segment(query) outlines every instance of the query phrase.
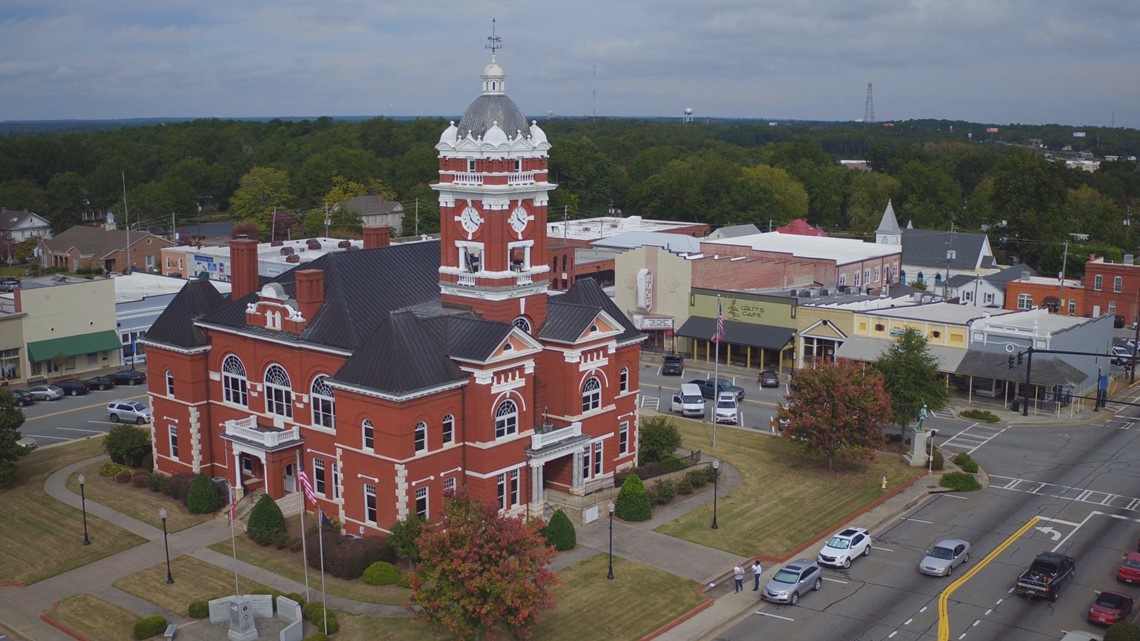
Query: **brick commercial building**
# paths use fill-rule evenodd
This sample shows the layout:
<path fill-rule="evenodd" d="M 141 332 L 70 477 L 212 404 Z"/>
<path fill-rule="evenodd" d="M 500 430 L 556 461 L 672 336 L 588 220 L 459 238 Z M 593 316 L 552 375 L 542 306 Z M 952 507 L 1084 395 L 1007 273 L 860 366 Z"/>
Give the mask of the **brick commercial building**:
<path fill-rule="evenodd" d="M 256 243 L 241 239 L 231 242 L 232 299 L 223 298 L 208 280 L 191 280 L 152 327 L 147 337 L 156 468 L 164 472 L 200 471 L 229 481 L 247 495 L 264 491 L 294 510 L 300 506 L 298 462 L 311 480 L 322 509 L 352 534 L 376 534 L 411 514 L 438 517 L 445 492 L 462 489 L 511 513 L 541 515 L 550 503 L 589 520 L 609 497 L 614 472 L 633 466 L 637 454 L 638 353 L 644 338 L 592 280 L 583 280 L 556 296 L 547 291 L 551 272 L 546 232 L 549 146 L 544 131 L 528 121 L 505 93 L 505 75 L 493 56 L 482 75 L 483 94 L 437 140 L 441 239 L 388 246 L 387 235 L 367 227 L 364 249 L 330 253 L 258 286 Z"/>

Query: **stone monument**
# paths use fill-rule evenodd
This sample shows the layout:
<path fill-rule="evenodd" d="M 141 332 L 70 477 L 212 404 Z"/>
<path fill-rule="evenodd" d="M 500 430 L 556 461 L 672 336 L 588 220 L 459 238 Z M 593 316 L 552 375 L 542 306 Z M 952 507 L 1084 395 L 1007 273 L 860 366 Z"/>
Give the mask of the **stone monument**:
<path fill-rule="evenodd" d="M 928 448 L 930 433 L 923 428 L 923 424 L 928 415 L 927 406 L 923 403 L 920 409 L 917 423 L 913 431 L 910 450 L 908 454 L 904 456 L 904 461 L 909 465 L 913 467 L 923 467 L 927 466 L 928 460 Z"/>
<path fill-rule="evenodd" d="M 253 608 L 249 598 L 243 595 L 233 596 L 229 603 L 229 626 L 228 637 L 229 641 L 253 641 L 258 639 L 258 633 L 255 625 Z"/>

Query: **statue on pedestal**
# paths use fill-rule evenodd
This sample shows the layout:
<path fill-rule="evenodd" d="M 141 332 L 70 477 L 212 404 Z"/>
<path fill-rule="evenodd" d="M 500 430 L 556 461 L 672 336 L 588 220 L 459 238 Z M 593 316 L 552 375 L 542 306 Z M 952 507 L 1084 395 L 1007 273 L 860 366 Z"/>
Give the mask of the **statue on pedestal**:
<path fill-rule="evenodd" d="M 914 429 L 914 431 L 916 434 L 924 432 L 923 424 L 928 415 L 928 411 L 925 402 L 923 402 L 919 410 L 917 423 Z"/>

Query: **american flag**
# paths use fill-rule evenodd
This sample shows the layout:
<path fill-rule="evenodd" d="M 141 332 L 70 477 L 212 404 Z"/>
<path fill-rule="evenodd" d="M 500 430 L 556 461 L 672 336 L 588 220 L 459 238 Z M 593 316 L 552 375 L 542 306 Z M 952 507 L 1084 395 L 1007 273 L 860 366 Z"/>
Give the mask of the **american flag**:
<path fill-rule="evenodd" d="M 299 467 L 299 477 L 303 490 L 308 501 L 314 505 L 318 504 L 317 503 L 314 491 L 307 475 L 304 470 L 303 465 Z"/>
<path fill-rule="evenodd" d="M 724 336 L 724 321 L 722 309 L 720 301 L 718 300 L 717 330 L 715 335 L 712 339 L 713 342 L 720 342 Z"/>

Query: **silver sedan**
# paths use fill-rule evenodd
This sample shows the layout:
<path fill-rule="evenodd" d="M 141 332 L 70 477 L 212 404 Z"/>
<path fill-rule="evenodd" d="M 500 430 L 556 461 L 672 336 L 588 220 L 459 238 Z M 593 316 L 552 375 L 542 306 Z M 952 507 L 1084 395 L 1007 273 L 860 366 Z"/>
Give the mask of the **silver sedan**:
<path fill-rule="evenodd" d="M 954 567 L 968 562 L 970 545 L 967 541 L 954 539 L 945 539 L 937 542 L 919 562 L 918 568 L 921 573 L 933 576 L 948 576 L 952 575 Z"/>
<path fill-rule="evenodd" d="M 35 398 L 39 401 L 46 401 L 57 400 L 63 398 L 65 394 L 63 389 L 55 385 L 45 384 L 28 388 L 27 393 Z"/>

